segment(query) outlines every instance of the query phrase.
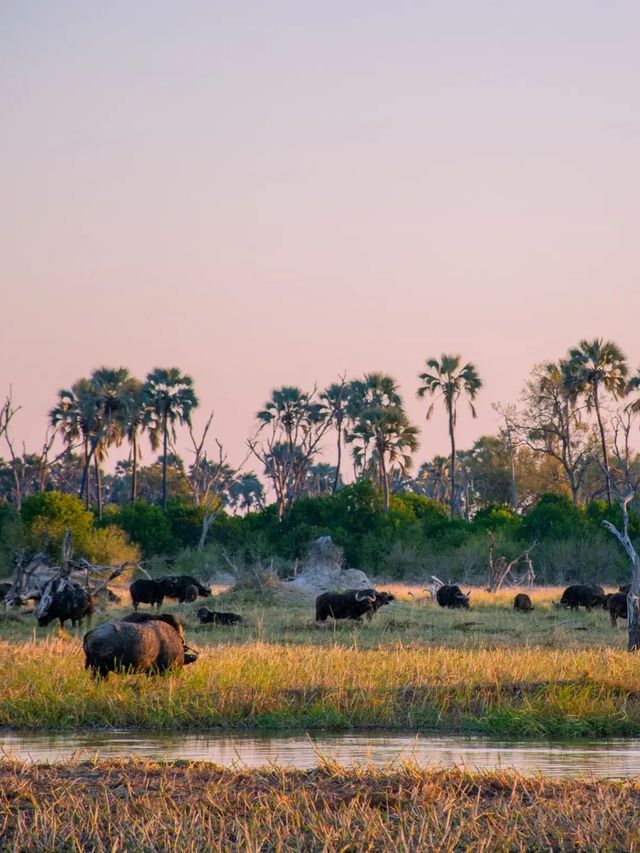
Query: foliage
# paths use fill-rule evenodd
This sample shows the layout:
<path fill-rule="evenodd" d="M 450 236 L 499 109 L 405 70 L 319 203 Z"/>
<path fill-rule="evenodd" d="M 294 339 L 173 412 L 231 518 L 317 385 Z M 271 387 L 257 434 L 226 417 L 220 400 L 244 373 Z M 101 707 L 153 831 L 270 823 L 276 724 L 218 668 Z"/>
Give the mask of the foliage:
<path fill-rule="evenodd" d="M 173 554 L 180 545 L 173 534 L 170 520 L 160 507 L 143 501 L 138 501 L 134 504 L 120 507 L 113 516 L 114 521 L 126 532 L 130 540 L 140 547 L 143 557 L 147 558 L 156 554 Z"/>

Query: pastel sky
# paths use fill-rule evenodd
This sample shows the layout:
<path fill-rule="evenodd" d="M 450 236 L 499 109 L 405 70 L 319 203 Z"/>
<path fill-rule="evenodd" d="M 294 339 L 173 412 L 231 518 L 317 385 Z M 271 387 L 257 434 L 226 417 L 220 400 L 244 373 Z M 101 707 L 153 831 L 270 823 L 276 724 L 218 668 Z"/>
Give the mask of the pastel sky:
<path fill-rule="evenodd" d="M 12 384 L 15 401 L 23 406 L 15 428 L 33 450 L 39 445 L 56 391 L 100 365 L 125 365 L 141 377 L 155 366 L 178 366 L 194 376 L 204 412 L 216 408 L 216 429 L 233 461 L 239 459 L 256 410 L 278 384 L 327 384 L 339 374 L 381 369 L 399 379 L 412 417 L 424 427 L 418 462 L 447 448 L 445 417 L 436 415 L 428 425 L 414 391 L 425 358 L 456 351 L 476 364 L 485 381 L 477 422 L 460 413 L 460 445 L 497 427 L 491 401 L 514 402 L 533 363 L 561 355 L 582 337 L 611 337 L 624 348 L 634 369 L 640 365 L 640 6 L 636 1 L 429 2 L 322 0 L 220 2 L 4 0 L 0 7 L 0 394 Z"/>

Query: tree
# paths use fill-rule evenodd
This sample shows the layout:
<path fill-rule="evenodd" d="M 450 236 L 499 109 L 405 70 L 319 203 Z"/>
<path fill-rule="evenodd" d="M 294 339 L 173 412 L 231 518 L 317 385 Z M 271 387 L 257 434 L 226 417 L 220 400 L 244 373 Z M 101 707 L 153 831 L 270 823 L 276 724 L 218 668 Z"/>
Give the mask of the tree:
<path fill-rule="evenodd" d="M 631 562 L 631 581 L 627 599 L 628 651 L 640 651 L 640 557 L 636 551 L 629 534 L 629 524 L 628 505 L 634 497 L 633 493 L 620 500 L 622 516 L 622 531 L 618 530 L 609 520 L 603 520 L 603 524 L 618 540 L 625 550 Z"/>
<path fill-rule="evenodd" d="M 349 387 L 343 377 L 340 382 L 332 383 L 322 392 L 321 397 L 328 411 L 328 417 L 337 432 L 337 463 L 335 469 L 332 491 L 335 495 L 340 483 L 342 452 L 342 442 L 344 425 L 348 414 Z"/>
<path fill-rule="evenodd" d="M 90 480 L 90 468 L 93 452 L 93 443 L 98 430 L 98 414 L 97 401 L 88 378 L 78 379 L 69 389 L 63 389 L 58 392 L 58 403 L 49 413 L 49 419 L 52 426 L 61 433 L 69 451 L 79 442 L 83 445 L 82 459 L 83 467 L 79 493 L 80 499 L 85 494 L 85 507 L 89 508 L 91 495 Z"/>
<path fill-rule="evenodd" d="M 430 370 L 419 375 L 424 385 L 418 389 L 418 396 L 422 398 L 427 394 L 434 396 L 439 395 L 443 397 L 448 417 L 449 434 L 451 445 L 451 463 L 450 467 L 451 483 L 450 508 L 452 519 L 455 515 L 457 501 L 455 485 L 456 459 L 455 430 L 457 415 L 457 400 L 462 395 L 467 397 L 472 417 L 477 417 L 473 403 L 479 390 L 483 385 L 475 367 L 471 362 L 460 367 L 461 356 L 443 354 L 440 361 L 431 358 L 425 362 Z M 434 407 L 433 402 L 428 408 L 426 416 L 427 420 L 431 417 Z"/>
<path fill-rule="evenodd" d="M 167 468 L 169 432 L 174 442 L 176 438 L 176 423 L 191 425 L 191 411 L 198 406 L 198 400 L 193 389 L 193 380 L 189 375 L 181 373 L 178 368 L 156 368 L 146 376 L 144 391 L 149 410 L 149 428 L 152 447 L 156 451 L 162 442 L 162 506 L 165 513 L 167 509 Z"/>
<path fill-rule="evenodd" d="M 560 464 L 573 500 L 576 504 L 594 452 L 592 431 L 583 417 L 585 407 L 577 405 L 576 396 L 568 390 L 566 383 L 567 366 L 565 361 L 547 362 L 535 366 L 522 393 L 523 409 L 519 411 L 499 406 L 495 408 L 503 417 L 507 428 L 515 438 L 518 444 L 529 448 L 537 455 L 544 455 Z"/>
<path fill-rule="evenodd" d="M 624 396 L 627 390 L 626 378 L 628 369 L 624 354 L 614 342 L 596 338 L 591 341 L 581 340 L 578 346 L 569 351 L 568 360 L 563 363 L 564 382 L 568 392 L 575 400 L 580 394 L 585 397 L 587 408 L 595 410 L 600 437 L 608 505 L 612 504 L 612 493 L 610 469 L 606 436 L 601 411 L 601 395 L 603 391 L 612 395 L 614 399 Z"/>
<path fill-rule="evenodd" d="M 353 456 L 356 470 L 362 474 L 371 473 L 382 489 L 384 511 L 388 513 L 390 501 L 389 473 L 396 466 L 405 474 L 411 463 L 411 454 L 418 449 L 418 429 L 410 423 L 402 405 L 402 401 L 393 378 L 380 373 L 365 374 L 364 379 L 352 382 L 350 387 L 349 412 L 351 424 L 344 440 L 353 446 Z"/>
<path fill-rule="evenodd" d="M 278 517 L 282 519 L 302 492 L 308 469 L 312 465 L 321 441 L 331 424 L 327 409 L 322 403 L 315 400 L 315 388 L 310 394 L 294 386 L 283 386 L 274 390 L 262 409 L 256 413 L 256 417 L 260 425 L 255 435 L 248 443 L 249 449 L 263 464 L 265 473 L 271 482 L 276 495 Z"/>

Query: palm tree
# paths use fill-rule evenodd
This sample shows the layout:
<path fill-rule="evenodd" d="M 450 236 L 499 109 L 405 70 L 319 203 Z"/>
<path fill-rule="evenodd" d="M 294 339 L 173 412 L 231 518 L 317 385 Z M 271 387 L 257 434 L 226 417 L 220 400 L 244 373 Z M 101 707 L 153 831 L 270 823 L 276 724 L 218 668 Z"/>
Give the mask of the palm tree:
<path fill-rule="evenodd" d="M 374 405 L 361 410 L 357 416 L 356 422 L 346 437 L 348 444 L 359 440 L 361 444 L 354 447 L 355 458 L 361 457 L 360 463 L 362 468 L 366 468 L 366 463 L 362 455 L 366 450 L 367 445 L 372 444 L 373 450 L 368 463 L 375 468 L 383 493 L 384 512 L 388 512 L 390 503 L 389 472 L 395 465 L 405 474 L 411 463 L 411 454 L 418 449 L 418 429 L 410 423 L 401 406 L 390 406 Z"/>
<path fill-rule="evenodd" d="M 97 426 L 91 449 L 95 464 L 98 517 L 102 518 L 102 495 L 100 471 L 100 462 L 104 462 L 109 446 L 120 446 L 127 430 L 130 408 L 133 404 L 133 392 L 142 384 L 131 376 L 125 367 L 116 368 L 100 367 L 92 372 L 90 381 L 92 393 L 95 399 L 97 422 Z"/>
<path fill-rule="evenodd" d="M 144 384 L 138 380 L 132 378 L 129 385 L 126 409 L 124 415 L 124 431 L 131 448 L 131 485 L 130 500 L 133 505 L 137 499 L 139 460 L 140 456 L 139 441 L 140 432 L 150 423 L 147 394 Z"/>
<path fill-rule="evenodd" d="M 193 389 L 193 380 L 189 375 L 183 374 L 176 368 L 156 368 L 147 375 L 144 390 L 145 397 L 148 402 L 150 418 L 149 423 L 150 436 L 153 449 L 157 450 L 161 441 L 163 446 L 162 461 L 162 505 L 165 512 L 167 508 L 167 479 L 168 437 L 170 431 L 174 442 L 176 437 L 176 423 L 191 425 L 191 412 L 199 403 Z"/>
<path fill-rule="evenodd" d="M 321 395 L 321 399 L 325 404 L 329 412 L 328 416 L 336 430 L 337 434 L 337 461 L 332 489 L 333 495 L 337 491 L 340 480 L 340 474 L 342 454 L 342 438 L 344 426 L 347 415 L 349 391 L 349 387 L 343 381 L 338 383 L 333 383 L 324 390 Z"/>
<path fill-rule="evenodd" d="M 615 342 L 596 338 L 591 341 L 581 340 L 578 346 L 570 350 L 567 361 L 563 364 L 565 386 L 574 399 L 583 394 L 586 399 L 587 408 L 595 410 L 600 435 L 608 503 L 611 507 L 612 499 L 611 479 L 606 436 L 601 414 L 601 391 L 608 392 L 616 399 L 625 395 L 627 391 L 626 377 L 628 369 L 625 356 Z"/>
<path fill-rule="evenodd" d="M 91 491 L 90 478 L 90 466 L 93 454 L 95 438 L 98 431 L 98 409 L 97 402 L 89 379 L 83 378 L 78 380 L 68 389 L 63 389 L 58 392 L 58 403 L 49 411 L 49 420 L 52 426 L 60 431 L 70 451 L 77 441 L 81 442 L 83 449 L 82 463 L 83 467 L 79 494 L 81 498 L 85 494 L 85 506 L 89 508 Z"/>
<path fill-rule="evenodd" d="M 473 402 L 483 384 L 474 365 L 470 363 L 460 366 L 462 356 L 442 354 L 440 361 L 433 359 L 426 360 L 426 365 L 430 370 L 418 376 L 425 384 L 418 389 L 418 396 L 422 398 L 427 394 L 434 396 L 439 394 L 443 397 L 448 416 L 449 432 L 451 447 L 451 463 L 450 467 L 451 487 L 450 502 L 451 518 L 455 516 L 456 506 L 455 479 L 456 457 L 455 430 L 457 415 L 457 400 L 463 393 L 467 398 L 472 415 L 475 419 L 476 413 Z M 435 405 L 432 403 L 427 410 L 426 418 L 430 419 Z"/>
<path fill-rule="evenodd" d="M 354 461 L 354 472 L 357 478 L 366 474 L 371 468 L 372 460 L 368 458 L 369 447 L 373 442 L 374 436 L 363 427 L 361 416 L 366 410 L 381 409 L 395 407 L 402 410 L 402 401 L 396 381 L 392 377 L 379 372 L 373 372 L 364 375 L 363 379 L 352 380 L 347 387 L 346 414 L 349 424 L 345 439 L 346 443 L 353 443 L 355 435 L 359 440 L 359 444 L 354 445 L 352 453 Z M 374 460 L 373 469 L 377 470 L 377 464 Z"/>

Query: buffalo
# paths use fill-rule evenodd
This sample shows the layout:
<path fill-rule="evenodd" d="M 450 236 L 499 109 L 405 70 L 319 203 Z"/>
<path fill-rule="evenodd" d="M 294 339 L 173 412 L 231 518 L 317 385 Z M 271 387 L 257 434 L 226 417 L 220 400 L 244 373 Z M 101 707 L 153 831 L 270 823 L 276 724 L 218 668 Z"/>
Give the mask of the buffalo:
<path fill-rule="evenodd" d="M 196 655 L 188 654 L 181 636 L 177 630 L 165 621 L 157 619 L 149 619 L 139 623 L 127 621 L 105 623 L 85 635 L 83 642 L 85 657 L 85 668 L 92 670 L 94 675 L 105 679 L 109 672 L 122 670 L 150 675 L 164 672 L 172 667 L 178 668 L 195 660 Z"/>
<path fill-rule="evenodd" d="M 619 587 L 619 592 L 622 593 L 627 594 L 629 593 L 631 588 L 631 584 L 627 584 Z"/>
<path fill-rule="evenodd" d="M 140 603 L 149 604 L 158 608 L 162 605 L 166 593 L 162 580 L 152 579 L 138 579 L 131 583 L 129 589 L 133 606 L 136 611 Z"/>
<path fill-rule="evenodd" d="M 243 624 L 243 619 L 240 615 L 228 612 L 213 611 L 205 607 L 202 607 L 197 610 L 196 616 L 201 624 L 211 624 L 227 625 Z"/>
<path fill-rule="evenodd" d="M 322 623 L 330 616 L 334 619 L 349 619 L 357 621 L 361 621 L 364 615 L 369 621 L 375 613 L 381 606 L 388 604 L 396 598 L 391 593 L 378 591 L 373 589 L 348 590 L 343 593 L 335 592 L 326 592 L 316 598 L 316 623 Z"/>
<path fill-rule="evenodd" d="M 519 593 L 514 596 L 513 605 L 514 609 L 523 612 L 528 612 L 534 609 L 529 595 L 525 593 Z"/>
<path fill-rule="evenodd" d="M 609 611 L 612 626 L 616 627 L 618 618 L 627 619 L 627 594 L 623 592 L 619 592 L 617 593 L 606 595 L 606 602 L 603 608 Z"/>
<path fill-rule="evenodd" d="M 567 587 L 563 593 L 559 606 L 575 610 L 582 606 L 588 611 L 595 607 L 601 607 L 605 606 L 606 602 L 604 591 L 601 587 L 595 584 L 578 584 Z"/>
<path fill-rule="evenodd" d="M 71 620 L 73 628 L 82 622 L 85 617 L 90 618 L 95 609 L 95 599 L 90 593 L 79 585 L 64 578 L 57 578 L 48 582 L 44 588 L 36 610 L 37 621 L 40 627 L 46 626 L 55 619 L 59 619 L 62 628 L 66 620 Z"/>
<path fill-rule="evenodd" d="M 191 576 L 183 575 L 181 576 L 166 576 L 160 579 L 166 597 L 178 599 L 180 603 L 195 601 L 198 596 L 203 597 L 207 597 L 211 596 L 211 590 L 204 586 L 197 580 Z"/>
<path fill-rule="evenodd" d="M 462 608 L 469 609 L 469 603 L 470 593 L 464 594 L 458 585 L 442 585 L 436 592 L 436 598 L 438 603 L 441 607 L 454 608 Z"/>

